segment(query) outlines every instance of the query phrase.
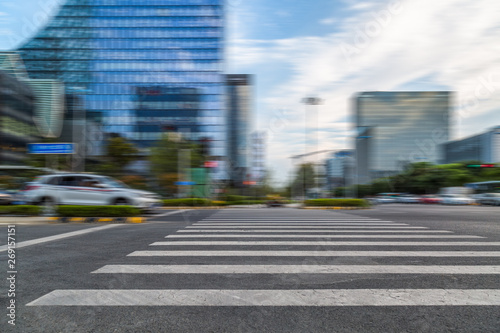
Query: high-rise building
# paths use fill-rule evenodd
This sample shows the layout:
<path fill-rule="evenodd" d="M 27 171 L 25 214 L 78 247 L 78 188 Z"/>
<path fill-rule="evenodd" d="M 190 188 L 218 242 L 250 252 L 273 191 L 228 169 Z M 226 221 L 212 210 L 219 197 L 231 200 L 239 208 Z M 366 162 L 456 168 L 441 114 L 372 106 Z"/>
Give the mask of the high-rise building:
<path fill-rule="evenodd" d="M 444 91 L 437 92 L 363 92 L 354 97 L 354 110 L 356 122 L 357 134 L 355 139 L 356 153 L 356 165 L 357 173 L 355 181 L 360 184 L 367 183 L 375 179 L 396 174 L 404 169 L 408 164 L 418 162 L 440 163 L 443 158 L 439 145 L 449 140 L 449 124 L 451 93 Z"/>
<path fill-rule="evenodd" d="M 224 21 L 223 0 L 67 0 L 46 27 L 19 48 L 31 78 L 39 79 L 58 79 L 64 83 L 68 92 L 82 96 L 86 113 L 101 115 L 104 130 L 109 133 L 116 133 L 135 142 L 139 147 L 149 147 L 164 131 L 165 126 L 182 127 L 191 122 L 189 134 L 190 139 L 211 138 L 210 152 L 211 156 L 224 156 L 226 131 L 224 112 L 225 77 L 221 74 L 223 69 L 223 33 Z"/>
<path fill-rule="evenodd" d="M 348 186 L 352 184 L 352 173 L 354 165 L 353 156 L 354 158 L 354 150 L 341 150 L 332 153 L 330 158 L 326 161 L 326 181 L 328 190 L 332 190 L 338 187 Z"/>
<path fill-rule="evenodd" d="M 248 162 L 249 156 L 249 136 L 251 115 L 252 103 L 252 91 L 253 79 L 252 75 L 244 74 L 231 74 L 227 76 L 227 115 L 228 137 L 228 152 L 227 156 L 230 181 L 234 187 L 241 187 L 245 181 L 249 180 L 247 176 L 249 172 L 249 166 Z"/>
<path fill-rule="evenodd" d="M 266 141 L 267 137 L 266 132 L 262 131 L 251 132 L 250 138 L 251 146 L 250 145 L 251 153 L 251 170 L 250 168 L 251 180 L 254 181 L 257 185 L 261 185 L 264 181 L 266 176 Z"/>
<path fill-rule="evenodd" d="M 467 161 L 478 161 L 487 164 L 500 162 L 500 126 L 496 126 L 483 133 L 462 139 L 448 142 L 443 144 L 442 147 L 445 156 L 444 161 L 446 163 L 451 163 Z"/>
<path fill-rule="evenodd" d="M 33 92 L 30 87 L 25 81 L 19 80 L 14 76 L 0 69 L 0 164 L 7 165 L 20 165 L 25 164 L 27 157 L 26 149 L 28 144 L 36 141 L 38 137 L 38 132 L 33 119 L 34 115 L 35 99 Z"/>

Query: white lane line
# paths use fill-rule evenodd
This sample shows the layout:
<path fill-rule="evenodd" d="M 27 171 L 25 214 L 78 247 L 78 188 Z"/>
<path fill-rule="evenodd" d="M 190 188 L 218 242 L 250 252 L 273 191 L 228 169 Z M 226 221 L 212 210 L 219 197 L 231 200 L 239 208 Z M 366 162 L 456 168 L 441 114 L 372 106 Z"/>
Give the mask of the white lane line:
<path fill-rule="evenodd" d="M 195 223 L 191 225 L 194 227 L 200 226 L 205 226 L 209 227 L 214 226 L 232 226 L 239 227 L 258 226 L 258 227 L 262 226 L 267 227 L 265 226 L 273 227 L 271 226 L 282 227 L 280 226 L 289 227 L 313 227 L 329 226 L 346 225 L 357 225 L 361 226 L 372 225 L 409 225 L 405 223 L 384 222 L 380 222 L 375 222 L 368 223 L 364 222 L 327 222 L 295 223 L 273 223 L 275 222 L 264 223 L 258 222 L 260 223 Z"/>
<path fill-rule="evenodd" d="M 390 241 L 314 241 L 166 241 L 162 242 L 156 242 L 149 245 L 154 246 L 215 246 L 226 245 L 230 246 L 237 245 L 237 246 L 258 245 L 272 246 L 277 245 L 288 245 L 293 246 L 297 245 L 326 246 L 500 246 L 500 242 L 458 242 L 450 241 L 442 242 L 434 241 L 430 242 L 420 241 L 402 241 L 400 242 Z"/>
<path fill-rule="evenodd" d="M 289 229 L 283 230 L 263 229 L 251 230 L 241 229 L 204 229 L 184 229 L 176 231 L 181 233 L 192 232 L 204 232 L 208 233 L 225 232 L 235 233 L 238 232 L 261 232 L 272 233 L 276 232 L 279 233 L 288 232 L 288 233 L 292 232 L 296 233 L 307 232 L 321 233 L 326 232 L 339 232 L 335 229 L 399 229 L 429 229 L 426 227 L 403 227 L 395 226 L 397 227 L 376 226 L 378 227 L 370 226 L 366 226 L 362 227 L 356 226 L 339 226 L 329 229 L 314 229 L 310 230 L 300 229 Z"/>
<path fill-rule="evenodd" d="M 173 235 L 165 236 L 165 238 L 317 238 L 321 239 L 328 238 L 364 238 L 372 238 L 376 239 L 380 238 L 385 239 L 484 239 L 485 237 L 478 236 L 458 235 L 392 235 L 329 235 L 226 235 L 228 234 L 220 235 L 210 235 L 204 234 L 188 235 L 185 234 L 181 235 Z"/>
<path fill-rule="evenodd" d="M 126 256 L 151 257 L 161 256 L 175 257 L 179 256 L 196 257 L 210 256 L 233 257 L 496 257 L 500 257 L 500 251 L 419 251 L 205 251 L 135 251 Z"/>
<path fill-rule="evenodd" d="M 240 229 L 238 228 L 245 229 L 295 229 L 334 229 L 340 227 L 349 227 L 351 226 L 355 227 L 376 226 L 407 226 L 407 224 L 389 224 L 385 223 L 363 224 L 349 224 L 341 224 L 333 226 L 212 226 L 214 227 L 208 226 L 188 226 L 184 229 Z"/>
<path fill-rule="evenodd" d="M 257 234 L 251 235 L 241 233 L 255 232 L 253 230 L 249 231 L 242 231 L 238 230 L 231 234 L 218 234 L 214 235 L 206 234 L 176 234 L 167 236 L 164 238 L 205 238 L 214 237 L 218 238 L 222 237 L 226 238 L 231 237 L 254 238 L 258 238 L 262 237 L 267 238 L 319 238 L 330 237 L 333 235 L 341 233 L 358 233 L 362 234 L 367 233 L 378 234 L 383 238 L 383 234 L 392 233 L 408 233 L 412 234 L 415 233 L 419 234 L 423 233 L 427 234 L 428 233 L 453 233 L 452 231 L 442 230 L 367 230 L 336 230 L 334 231 L 330 230 L 326 233 L 315 235 L 291 235 L 287 234 L 285 235 L 277 234 L 279 235 Z M 487 238 L 480 236 L 466 236 L 472 238 Z M 363 235 L 352 235 L 356 237 L 366 237 Z M 264 232 L 276 232 L 267 230 Z M 311 231 L 317 233 L 319 231 Z"/>
<path fill-rule="evenodd" d="M 496 306 L 500 305 L 500 289 L 329 289 L 275 290 L 200 290 L 196 289 L 180 290 L 166 290 L 119 289 L 115 290 L 55 290 L 27 304 L 27 306 Z"/>
<path fill-rule="evenodd" d="M 158 215 L 154 215 L 153 217 L 160 217 L 172 215 L 182 213 L 188 210 L 175 210 L 177 211 L 170 212 L 166 212 Z"/>
<path fill-rule="evenodd" d="M 421 265 L 107 265 L 91 273 L 121 274 L 462 274 L 466 275 L 500 274 L 500 266 L 490 266 L 456 265 L 452 266 L 444 265 L 427 266 Z"/>
<path fill-rule="evenodd" d="M 62 239 L 81 235 L 94 232 L 119 226 L 121 226 L 124 224 L 110 224 L 93 228 L 89 228 L 82 230 L 65 233 L 52 236 L 45 237 L 37 239 L 25 241 L 20 242 L 16 244 L 16 248 L 20 248 L 38 244 L 54 241 Z M 4 246 L 0 246 L 0 252 L 8 250 L 7 245 L 2 245 Z"/>

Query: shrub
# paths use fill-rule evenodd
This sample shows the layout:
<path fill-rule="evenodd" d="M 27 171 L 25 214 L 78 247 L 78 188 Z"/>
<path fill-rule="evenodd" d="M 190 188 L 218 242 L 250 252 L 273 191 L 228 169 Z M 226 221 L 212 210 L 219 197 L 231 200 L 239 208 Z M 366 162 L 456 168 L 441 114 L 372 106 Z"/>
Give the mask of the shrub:
<path fill-rule="evenodd" d="M 59 216 L 66 217 L 129 217 L 142 215 L 140 209 L 134 207 L 128 206 L 120 206 L 122 205 L 114 206 L 65 206 L 59 206 L 56 211 Z"/>
<path fill-rule="evenodd" d="M 225 197 L 225 201 L 231 202 L 235 202 L 242 201 L 250 199 L 250 197 L 239 195 L 228 195 L 226 196 Z"/>
<path fill-rule="evenodd" d="M 371 205 L 368 201 L 361 199 L 312 199 L 305 201 L 305 206 L 320 207 L 318 206 L 329 207 L 368 207 Z"/>
<path fill-rule="evenodd" d="M 268 201 L 262 200 L 239 200 L 241 201 L 236 201 L 228 202 L 229 205 L 251 205 L 264 204 Z"/>
<path fill-rule="evenodd" d="M 212 201 L 207 199 L 197 198 L 187 198 L 185 199 L 169 199 L 163 200 L 163 206 L 170 207 L 188 206 L 189 207 L 206 206 L 210 206 L 212 205 Z"/>
<path fill-rule="evenodd" d="M 0 215 L 24 215 L 35 216 L 40 215 L 41 211 L 42 211 L 42 207 L 29 205 L 11 205 L 7 206 L 0 206 Z"/>

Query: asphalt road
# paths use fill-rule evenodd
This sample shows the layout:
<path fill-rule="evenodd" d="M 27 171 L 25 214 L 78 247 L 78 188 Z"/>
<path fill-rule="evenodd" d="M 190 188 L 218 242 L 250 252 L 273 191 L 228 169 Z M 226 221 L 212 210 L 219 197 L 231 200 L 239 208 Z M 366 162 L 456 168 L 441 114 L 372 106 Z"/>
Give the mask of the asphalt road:
<path fill-rule="evenodd" d="M 391 204 L 368 210 L 350 211 L 323 211 L 277 208 L 188 211 L 153 218 L 149 223 L 120 225 L 93 231 L 98 225 L 17 225 L 15 242 L 28 245 L 16 249 L 15 297 L 8 297 L 7 251 L 0 251 L 0 259 L 4 264 L 0 305 L 5 313 L 0 316 L 0 332 L 500 332 L 500 207 L 458 207 Z M 8 324 L 7 306 L 15 298 L 16 327 Z M 50 240 L 45 237 L 79 231 L 87 232 Z M 7 227 L 0 228 L 1 245 L 7 244 Z"/>

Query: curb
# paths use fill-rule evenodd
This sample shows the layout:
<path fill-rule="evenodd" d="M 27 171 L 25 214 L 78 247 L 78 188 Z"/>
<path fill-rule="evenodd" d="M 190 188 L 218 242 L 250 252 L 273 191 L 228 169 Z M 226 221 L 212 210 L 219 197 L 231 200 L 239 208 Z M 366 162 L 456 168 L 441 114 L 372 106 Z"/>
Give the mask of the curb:
<path fill-rule="evenodd" d="M 143 217 L 114 217 L 110 218 L 98 217 L 49 217 L 49 222 L 58 223 L 101 223 L 105 222 L 110 223 L 144 223 L 147 219 Z"/>
<path fill-rule="evenodd" d="M 309 206 L 311 207 L 301 207 L 301 209 L 320 210 L 358 210 L 367 209 L 371 209 L 371 207 L 313 207 Z"/>

